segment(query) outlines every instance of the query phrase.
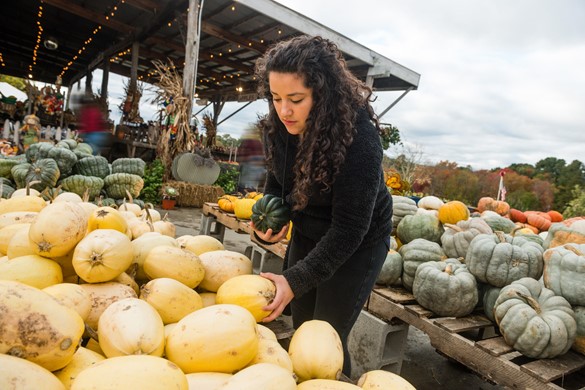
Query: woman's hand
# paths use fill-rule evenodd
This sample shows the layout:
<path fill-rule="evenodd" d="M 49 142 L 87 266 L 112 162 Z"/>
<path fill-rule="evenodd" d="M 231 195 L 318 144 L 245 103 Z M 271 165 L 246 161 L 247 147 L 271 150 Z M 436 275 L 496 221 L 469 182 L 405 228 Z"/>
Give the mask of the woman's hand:
<path fill-rule="evenodd" d="M 269 322 L 277 318 L 282 313 L 286 306 L 290 303 L 294 296 L 294 294 L 288 282 L 284 276 L 272 273 L 260 273 L 261 276 L 270 280 L 276 285 L 276 294 L 272 302 L 262 309 L 266 311 L 271 311 L 271 314 L 262 320 L 262 322 Z"/>
<path fill-rule="evenodd" d="M 253 222 L 250 220 L 250 225 L 258 237 L 264 241 L 272 243 L 276 243 L 282 240 L 286 237 L 289 228 L 289 224 L 284 225 L 280 232 L 275 234 L 270 228 L 264 233 L 261 231 L 256 229 Z"/>

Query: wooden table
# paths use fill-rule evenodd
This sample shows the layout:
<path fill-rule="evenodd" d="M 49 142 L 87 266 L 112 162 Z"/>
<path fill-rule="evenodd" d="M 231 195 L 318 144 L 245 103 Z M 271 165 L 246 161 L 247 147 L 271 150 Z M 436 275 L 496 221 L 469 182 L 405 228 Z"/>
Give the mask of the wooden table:
<path fill-rule="evenodd" d="M 418 305 L 411 293 L 401 288 L 380 288 L 373 289 L 366 307 L 369 312 L 388 321 L 398 319 L 421 330 L 427 334 L 433 347 L 441 354 L 466 366 L 488 381 L 515 389 L 551 390 L 568 389 L 585 389 L 585 356 L 571 350 L 564 355 L 553 359 L 533 359 L 525 357 L 506 344 L 495 325 L 480 311 L 461 318 L 438 317 L 432 312 Z"/>
<path fill-rule="evenodd" d="M 252 230 L 249 220 L 238 219 L 234 214 L 228 213 L 220 209 L 217 203 L 205 202 L 202 208 L 202 213 L 201 234 L 211 235 L 223 241 L 224 229 L 227 228 L 237 233 L 251 235 Z M 259 243 L 252 235 L 251 240 L 260 247 L 274 254 L 283 259 L 285 255 L 287 246 L 287 242 L 281 242 L 271 245 L 266 245 Z M 221 226 L 216 226 L 215 232 L 211 230 L 212 222 Z"/>

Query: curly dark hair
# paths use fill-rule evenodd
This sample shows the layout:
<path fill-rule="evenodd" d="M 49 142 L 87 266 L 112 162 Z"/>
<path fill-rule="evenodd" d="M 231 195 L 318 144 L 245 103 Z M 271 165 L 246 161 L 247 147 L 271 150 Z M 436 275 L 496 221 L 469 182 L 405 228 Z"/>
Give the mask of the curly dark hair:
<path fill-rule="evenodd" d="M 256 61 L 256 69 L 255 74 L 259 81 L 259 96 L 268 99 L 269 113 L 258 123 L 267 140 L 266 151 L 267 164 L 270 170 L 274 146 L 272 140 L 276 132 L 285 129 L 274 107 L 268 79 L 270 72 L 291 73 L 301 76 L 306 87 L 312 89 L 313 105 L 306 122 L 306 128 L 300 141 L 294 166 L 293 211 L 305 208 L 312 193 L 313 184 L 318 183 L 324 192 L 330 191 L 356 133 L 355 124 L 358 111 L 361 107 L 366 110 L 377 129 L 381 131 L 377 118 L 370 103 L 372 99 L 372 90 L 350 72 L 341 52 L 333 42 L 318 36 L 314 37 L 303 35 L 284 41 L 278 42 Z"/>

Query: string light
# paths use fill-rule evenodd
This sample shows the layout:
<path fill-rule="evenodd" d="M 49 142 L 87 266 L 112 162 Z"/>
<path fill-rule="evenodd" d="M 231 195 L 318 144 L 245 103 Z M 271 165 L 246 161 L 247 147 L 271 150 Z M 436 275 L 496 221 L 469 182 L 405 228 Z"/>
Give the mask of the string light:
<path fill-rule="evenodd" d="M 0 54 L 0 65 L 1 67 L 5 67 L 5 65 L 3 57 L 1 51 Z"/>
<path fill-rule="evenodd" d="M 42 38 L 43 30 L 42 23 L 41 23 L 43 12 L 43 1 L 41 0 L 39 4 L 37 15 L 37 37 L 36 44 L 33 50 L 32 62 L 29 66 L 29 72 L 28 77 L 32 79 L 34 76 L 33 72 L 33 68 L 37 63 L 38 52 Z"/>
<path fill-rule="evenodd" d="M 98 25 L 92 32 L 90 36 L 85 40 L 83 45 L 67 64 L 62 70 L 59 76 L 62 77 L 71 67 L 74 63 L 79 57 L 84 52 L 94 39 L 94 38 L 102 29 L 102 25 Z M 115 15 L 119 4 L 124 4 L 126 0 L 121 0 L 117 4 L 113 6 L 109 12 L 109 15 L 106 11 L 105 19 L 109 20 L 111 16 L 113 18 Z"/>

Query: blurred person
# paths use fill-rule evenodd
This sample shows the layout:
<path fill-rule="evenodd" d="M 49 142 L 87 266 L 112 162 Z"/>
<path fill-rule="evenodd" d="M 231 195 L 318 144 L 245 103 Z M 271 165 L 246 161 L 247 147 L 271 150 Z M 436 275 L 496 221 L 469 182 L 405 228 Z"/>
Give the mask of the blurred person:
<path fill-rule="evenodd" d="M 243 137 L 240 145 L 237 150 L 237 159 L 239 163 L 240 174 L 238 184 L 238 192 L 263 191 L 264 183 L 266 176 L 265 160 L 263 148 L 258 128 L 253 129 L 248 129 Z"/>
<path fill-rule="evenodd" d="M 91 145 L 94 155 L 100 155 L 106 151 L 111 145 L 113 141 L 113 137 L 107 126 L 104 113 L 101 111 L 100 107 L 94 98 L 85 94 L 81 99 L 79 111 L 78 134 L 82 141 Z"/>

